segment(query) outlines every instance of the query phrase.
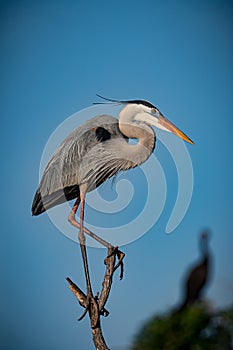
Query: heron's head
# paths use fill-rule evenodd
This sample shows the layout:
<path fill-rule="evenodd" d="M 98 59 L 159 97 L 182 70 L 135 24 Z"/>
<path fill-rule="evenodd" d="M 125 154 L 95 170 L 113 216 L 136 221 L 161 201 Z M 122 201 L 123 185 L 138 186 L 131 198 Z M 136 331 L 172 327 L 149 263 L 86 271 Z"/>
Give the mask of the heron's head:
<path fill-rule="evenodd" d="M 131 122 L 136 121 L 148 124 L 149 125 L 166 131 L 171 132 L 179 137 L 189 143 L 194 144 L 194 142 L 178 128 L 165 117 L 163 115 L 156 106 L 147 101 L 143 100 L 115 100 L 107 98 L 97 94 L 97 96 L 111 103 L 117 103 L 125 105 L 120 114 L 120 120 L 122 116 L 123 122 Z"/>
<path fill-rule="evenodd" d="M 151 126 L 164 130 L 168 132 L 171 132 L 179 137 L 189 143 L 194 144 L 194 142 L 178 128 L 163 115 L 156 106 L 153 105 L 149 102 L 141 100 L 133 100 L 131 101 L 126 101 L 128 102 L 127 106 L 132 106 L 134 110 L 135 108 L 134 120 L 145 123 Z"/>

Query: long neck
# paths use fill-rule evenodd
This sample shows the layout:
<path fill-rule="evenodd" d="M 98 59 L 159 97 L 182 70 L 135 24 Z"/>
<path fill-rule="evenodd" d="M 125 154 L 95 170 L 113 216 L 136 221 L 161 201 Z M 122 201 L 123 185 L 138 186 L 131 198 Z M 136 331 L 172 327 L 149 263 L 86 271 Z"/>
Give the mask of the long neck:
<path fill-rule="evenodd" d="M 202 256 L 203 260 L 208 260 L 209 255 L 208 248 L 208 242 L 207 238 L 201 238 L 201 248 Z"/>
<path fill-rule="evenodd" d="M 126 144 L 123 151 L 125 156 L 128 159 L 130 159 L 137 165 L 141 164 L 147 160 L 154 150 L 156 137 L 153 129 L 144 123 L 137 124 L 133 122 L 135 115 L 135 109 L 132 105 L 128 105 L 119 113 L 119 128 L 122 134 L 129 138 L 138 139 L 138 143 L 135 145 Z"/>

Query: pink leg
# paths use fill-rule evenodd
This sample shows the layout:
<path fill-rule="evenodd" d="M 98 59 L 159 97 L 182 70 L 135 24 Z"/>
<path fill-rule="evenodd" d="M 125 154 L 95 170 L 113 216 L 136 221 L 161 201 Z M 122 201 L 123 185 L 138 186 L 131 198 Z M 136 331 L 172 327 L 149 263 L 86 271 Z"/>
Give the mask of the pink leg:
<path fill-rule="evenodd" d="M 85 273 L 87 290 L 87 295 L 89 295 L 93 296 L 92 290 L 91 287 L 89 272 L 87 257 L 86 249 L 85 238 L 83 230 L 84 212 L 85 202 L 84 198 L 81 202 L 80 219 L 80 230 L 78 236 L 78 237 L 80 244 L 83 261 Z"/>
<path fill-rule="evenodd" d="M 88 235 L 94 239 L 107 248 L 114 248 L 113 253 L 111 254 L 116 254 L 118 258 L 118 263 L 115 268 L 116 270 L 120 265 L 121 269 L 120 278 L 121 280 L 123 277 L 123 263 L 122 261 L 125 255 L 125 254 L 118 249 L 118 247 L 114 247 L 108 242 L 104 240 L 83 226 L 83 218 L 82 220 L 82 234 L 79 233 L 80 238 L 84 241 L 84 246 L 85 244 L 85 240 L 84 233 Z M 81 213 L 80 214 L 80 224 L 76 221 L 75 215 L 78 209 L 80 202 L 80 197 L 78 197 L 69 215 L 68 220 L 71 225 L 75 227 L 81 231 L 81 216 L 84 218 L 84 202 L 82 205 L 83 205 L 83 209 L 81 207 L 81 212 L 83 211 L 83 213 Z M 84 266 L 85 267 L 85 271 L 86 271 L 86 267 Z M 85 257 L 85 252 L 84 255 Z"/>
<path fill-rule="evenodd" d="M 68 220 L 70 224 L 79 229 L 79 232 L 78 237 L 81 249 L 82 256 L 84 265 L 84 269 L 85 273 L 87 290 L 87 295 L 92 293 L 92 291 L 90 281 L 89 271 L 88 266 L 86 249 L 84 232 L 84 228 L 83 224 L 84 220 L 84 213 L 85 201 L 83 198 L 82 202 L 79 197 L 78 197 L 75 202 L 73 207 L 69 215 Z M 81 202 L 80 219 L 80 225 L 76 220 L 75 215 L 78 209 L 80 202 Z"/>
<path fill-rule="evenodd" d="M 76 200 L 74 205 L 68 217 L 68 220 L 71 225 L 78 228 L 79 230 L 80 228 L 80 226 L 78 222 L 76 221 L 75 216 L 75 215 L 78 209 L 80 202 L 80 198 L 79 196 Z"/>
<path fill-rule="evenodd" d="M 78 197 L 68 217 L 68 220 L 71 225 L 79 229 L 80 231 L 80 225 L 77 221 L 75 217 L 75 215 L 79 206 L 80 202 L 80 197 Z M 83 232 L 91 237 L 97 241 L 104 246 L 108 248 L 112 247 L 112 245 L 95 234 L 89 230 L 87 228 L 83 227 Z"/>
<path fill-rule="evenodd" d="M 84 267 L 86 283 L 87 295 L 86 307 L 84 311 L 84 312 L 78 320 L 82 320 L 86 314 L 88 312 L 95 316 L 96 317 L 91 317 L 91 327 L 95 327 L 98 321 L 99 317 L 99 312 L 97 303 L 93 295 L 91 285 L 88 265 L 86 247 L 85 243 L 84 228 L 83 224 L 84 220 L 84 213 L 85 201 L 84 199 L 80 200 L 79 196 L 76 201 L 68 218 L 68 219 L 71 224 L 79 229 L 79 232 L 78 237 L 80 245 L 81 251 Z M 76 212 L 81 201 L 80 217 L 80 224 L 76 221 L 75 216 Z"/>

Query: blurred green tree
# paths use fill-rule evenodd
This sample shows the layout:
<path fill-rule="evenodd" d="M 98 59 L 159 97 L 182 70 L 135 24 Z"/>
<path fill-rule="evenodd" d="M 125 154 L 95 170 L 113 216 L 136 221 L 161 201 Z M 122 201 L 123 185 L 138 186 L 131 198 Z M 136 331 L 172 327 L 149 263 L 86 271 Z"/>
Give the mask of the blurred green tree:
<path fill-rule="evenodd" d="M 133 346 L 130 348 L 133 350 L 215 350 L 233 350 L 233 306 L 225 310 L 213 313 L 209 311 L 206 305 L 201 302 L 178 313 L 153 317 L 153 318 L 146 322 L 144 326 L 140 330 L 135 338 Z"/>

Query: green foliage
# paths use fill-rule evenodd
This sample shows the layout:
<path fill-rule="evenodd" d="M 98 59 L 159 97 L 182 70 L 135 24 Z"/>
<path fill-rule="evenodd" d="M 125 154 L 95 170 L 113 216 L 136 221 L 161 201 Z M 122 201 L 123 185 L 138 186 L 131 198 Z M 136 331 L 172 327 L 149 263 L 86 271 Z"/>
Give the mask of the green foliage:
<path fill-rule="evenodd" d="M 146 322 L 146 323 L 139 332 L 131 349 L 134 350 L 216 350 L 231 350 L 233 331 L 233 307 L 225 311 L 222 311 L 214 314 L 210 314 L 206 307 L 202 304 L 188 308 L 182 312 L 171 315 L 156 316 Z"/>

